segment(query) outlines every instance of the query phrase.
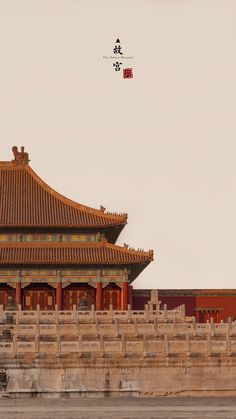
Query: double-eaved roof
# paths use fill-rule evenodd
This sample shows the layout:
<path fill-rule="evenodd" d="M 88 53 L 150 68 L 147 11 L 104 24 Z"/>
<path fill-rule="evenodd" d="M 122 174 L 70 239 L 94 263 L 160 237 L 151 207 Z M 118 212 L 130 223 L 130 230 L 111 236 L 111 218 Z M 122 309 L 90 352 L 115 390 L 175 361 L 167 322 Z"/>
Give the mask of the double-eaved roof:
<path fill-rule="evenodd" d="M 22 148 L 20 153 L 17 148 L 13 146 L 14 160 L 7 162 L 0 162 L 0 230 L 5 231 L 45 230 L 50 231 L 103 231 L 110 242 L 103 240 L 99 242 L 80 243 L 70 242 L 66 243 L 58 242 L 5 242 L 0 244 L 0 265 L 36 264 L 40 265 L 51 264 L 81 265 L 88 264 L 97 265 L 101 264 L 112 265 L 137 265 L 137 275 L 153 258 L 153 251 L 146 252 L 130 249 L 126 246 L 122 247 L 114 244 L 119 234 L 127 222 L 127 214 L 107 213 L 103 207 L 99 210 L 79 204 L 61 195 L 46 184 L 32 169 L 29 165 L 28 153 Z"/>

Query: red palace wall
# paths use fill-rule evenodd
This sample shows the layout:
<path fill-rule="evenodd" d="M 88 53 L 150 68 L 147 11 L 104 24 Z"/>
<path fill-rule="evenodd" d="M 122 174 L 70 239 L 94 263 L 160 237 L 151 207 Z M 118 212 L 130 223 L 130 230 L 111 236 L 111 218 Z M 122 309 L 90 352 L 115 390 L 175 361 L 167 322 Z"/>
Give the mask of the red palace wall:
<path fill-rule="evenodd" d="M 234 320 L 236 320 L 236 290 L 159 290 L 159 299 L 162 303 L 162 308 L 165 303 L 170 310 L 182 304 L 185 304 L 186 316 L 195 316 L 198 322 L 207 322 L 212 316 L 215 322 L 227 321 L 229 316 Z M 142 310 L 144 306 L 150 299 L 151 290 L 133 290 L 133 308 Z"/>

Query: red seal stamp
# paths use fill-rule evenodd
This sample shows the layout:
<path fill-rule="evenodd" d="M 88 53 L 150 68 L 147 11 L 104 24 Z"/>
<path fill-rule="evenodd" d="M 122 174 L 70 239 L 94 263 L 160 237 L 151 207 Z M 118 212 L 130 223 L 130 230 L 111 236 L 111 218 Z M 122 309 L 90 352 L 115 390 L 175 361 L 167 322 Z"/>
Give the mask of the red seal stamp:
<path fill-rule="evenodd" d="M 133 69 L 131 68 L 124 68 L 123 71 L 123 78 L 133 78 Z"/>

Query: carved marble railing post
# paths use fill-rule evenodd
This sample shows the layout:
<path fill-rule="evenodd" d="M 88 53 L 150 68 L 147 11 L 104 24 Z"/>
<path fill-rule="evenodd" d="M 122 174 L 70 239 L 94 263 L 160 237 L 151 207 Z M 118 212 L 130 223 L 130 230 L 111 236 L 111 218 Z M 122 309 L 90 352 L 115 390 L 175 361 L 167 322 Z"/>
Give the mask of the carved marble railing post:
<path fill-rule="evenodd" d="M 76 337 L 79 338 L 80 336 L 80 323 L 78 317 L 77 317 L 76 332 Z"/>
<path fill-rule="evenodd" d="M 211 336 L 215 336 L 215 328 L 214 319 L 215 318 L 211 317 L 210 322 L 210 330 Z"/>
<path fill-rule="evenodd" d="M 96 319 L 95 307 L 93 303 L 91 306 L 92 320 L 94 324 Z"/>
<path fill-rule="evenodd" d="M 18 306 L 17 315 L 19 322 L 20 324 L 22 321 L 22 306 L 20 303 Z"/>
<path fill-rule="evenodd" d="M 99 326 L 99 322 L 97 318 L 96 320 L 96 324 L 95 322 L 96 328 L 96 336 L 99 337 L 99 331 L 100 333 Z"/>
<path fill-rule="evenodd" d="M 58 306 L 56 303 L 55 308 L 55 317 L 56 329 L 57 335 L 60 335 L 60 329 L 59 314 Z"/>
<path fill-rule="evenodd" d="M 77 323 L 77 309 L 75 303 L 73 306 L 73 321 L 76 325 Z"/>
<path fill-rule="evenodd" d="M 104 338 L 104 337 L 102 334 L 100 337 L 100 356 L 103 357 L 104 357 L 105 353 Z"/>
<path fill-rule="evenodd" d="M 15 331 L 16 329 L 16 334 L 19 334 L 20 332 L 20 324 L 19 311 L 17 311 L 16 314 L 16 327 Z"/>
<path fill-rule="evenodd" d="M 148 302 L 148 306 L 150 311 L 153 312 L 154 308 L 153 310 L 153 306 L 152 302 Z"/>
<path fill-rule="evenodd" d="M 228 355 L 232 355 L 231 346 L 231 342 L 230 329 L 227 330 L 226 339 L 226 350 L 228 354 Z"/>
<path fill-rule="evenodd" d="M 39 335 L 40 334 L 36 333 L 35 338 L 35 352 L 37 356 L 39 353 Z"/>
<path fill-rule="evenodd" d="M 78 352 L 78 356 L 81 357 L 83 353 L 83 335 L 80 335 L 79 338 Z"/>
<path fill-rule="evenodd" d="M 131 304 L 128 304 L 128 311 L 127 312 L 128 322 L 131 322 L 132 318 Z"/>
<path fill-rule="evenodd" d="M 191 341 L 188 333 L 186 333 L 186 340 L 187 352 L 187 356 L 190 356 L 191 354 Z"/>
<path fill-rule="evenodd" d="M 148 354 L 148 343 L 146 334 L 144 334 L 143 337 L 143 355 L 145 358 Z"/>
<path fill-rule="evenodd" d="M 3 315 L 4 317 L 3 306 L 1 303 L 0 308 L 0 322 L 3 322 L 4 318 Z"/>
<path fill-rule="evenodd" d="M 166 335 L 164 335 L 164 352 L 165 356 L 167 356 L 168 358 L 169 354 L 169 345 L 168 336 Z"/>
<path fill-rule="evenodd" d="M 155 317 L 154 320 L 154 325 L 155 337 L 159 336 L 158 335 L 158 324 L 157 317 Z"/>
<path fill-rule="evenodd" d="M 149 315 L 150 313 L 149 312 L 149 308 L 148 304 L 145 304 L 145 318 L 148 323 L 149 321 L 149 317 L 150 319 Z"/>
<path fill-rule="evenodd" d="M 40 335 L 40 324 L 37 320 L 36 322 L 36 334 L 39 335 Z"/>
<path fill-rule="evenodd" d="M 125 357 L 126 355 L 126 339 L 125 335 L 122 335 L 122 356 Z"/>
<path fill-rule="evenodd" d="M 37 304 L 36 309 L 36 323 L 39 324 L 40 322 L 40 306 L 41 305 Z"/>
<path fill-rule="evenodd" d="M 177 320 L 175 316 L 173 319 L 173 331 L 175 338 L 177 335 Z"/>
<path fill-rule="evenodd" d="M 59 333 L 57 336 L 57 356 L 60 356 L 61 354 L 61 337 Z"/>
<path fill-rule="evenodd" d="M 111 323 L 113 320 L 113 306 L 111 303 L 109 306 L 109 316 Z"/>
<path fill-rule="evenodd" d="M 135 318 L 134 323 L 134 333 L 135 337 L 138 337 L 138 320 L 139 319 Z"/>
<path fill-rule="evenodd" d="M 164 320 L 167 321 L 168 315 L 167 306 L 168 305 L 164 304 Z"/>
<path fill-rule="evenodd" d="M 182 317 L 184 320 L 186 315 L 185 314 L 185 304 L 182 304 L 181 307 Z"/>
<path fill-rule="evenodd" d="M 212 344 L 211 335 L 209 332 L 207 335 L 207 352 L 208 356 L 211 356 L 212 352 Z"/>
<path fill-rule="evenodd" d="M 118 337 L 119 337 L 120 333 L 119 332 L 119 323 L 117 319 L 115 319 L 115 336 Z"/>
<path fill-rule="evenodd" d="M 195 336 L 197 335 L 197 328 L 196 317 L 193 317 L 193 321 L 192 325 L 194 337 Z"/>
<path fill-rule="evenodd" d="M 228 335 L 231 336 L 232 330 L 232 319 L 230 316 L 228 319 Z"/>
<path fill-rule="evenodd" d="M 12 350 L 14 355 L 16 356 L 17 354 L 17 336 L 14 334 L 12 338 Z"/>

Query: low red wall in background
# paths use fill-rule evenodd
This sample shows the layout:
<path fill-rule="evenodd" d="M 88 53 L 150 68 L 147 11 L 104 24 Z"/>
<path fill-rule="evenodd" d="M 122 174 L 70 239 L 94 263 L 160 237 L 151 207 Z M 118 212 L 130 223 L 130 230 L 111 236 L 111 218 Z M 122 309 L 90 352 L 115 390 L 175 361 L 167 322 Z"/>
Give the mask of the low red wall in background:
<path fill-rule="evenodd" d="M 230 317 L 234 320 L 236 320 L 236 290 L 158 290 L 159 294 L 159 300 L 162 302 L 161 307 L 166 303 L 168 309 L 172 309 L 183 304 L 185 305 L 186 316 L 195 316 L 198 322 L 207 322 L 212 316 L 215 322 L 228 321 L 228 317 Z M 143 310 L 144 306 L 151 299 L 151 290 L 143 290 L 133 289 L 133 309 L 139 310 Z"/>

